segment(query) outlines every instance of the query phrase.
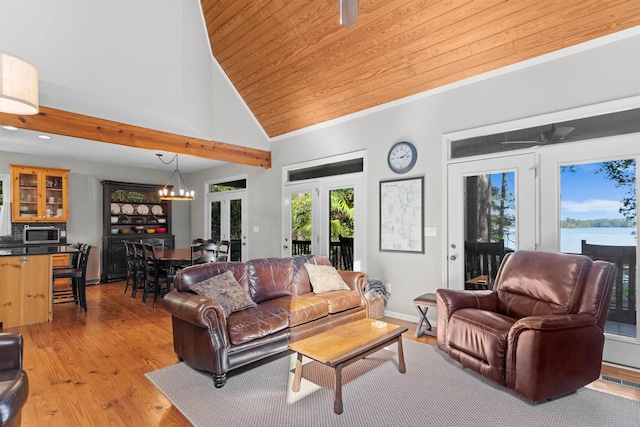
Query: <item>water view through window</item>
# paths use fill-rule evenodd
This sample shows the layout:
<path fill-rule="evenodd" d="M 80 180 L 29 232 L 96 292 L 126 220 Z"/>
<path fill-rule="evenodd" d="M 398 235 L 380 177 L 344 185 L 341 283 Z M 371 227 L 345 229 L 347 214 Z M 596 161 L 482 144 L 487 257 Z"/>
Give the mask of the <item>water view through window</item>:
<path fill-rule="evenodd" d="M 614 334 L 636 337 L 636 291 L 637 287 L 636 260 L 637 237 L 636 232 L 637 213 L 636 208 L 636 163 L 633 158 L 620 160 L 561 166 L 560 170 L 561 208 L 560 240 L 560 251 L 567 253 L 582 253 L 590 256 L 594 259 L 602 259 L 615 263 L 618 268 L 618 275 L 612 296 L 606 331 Z"/>

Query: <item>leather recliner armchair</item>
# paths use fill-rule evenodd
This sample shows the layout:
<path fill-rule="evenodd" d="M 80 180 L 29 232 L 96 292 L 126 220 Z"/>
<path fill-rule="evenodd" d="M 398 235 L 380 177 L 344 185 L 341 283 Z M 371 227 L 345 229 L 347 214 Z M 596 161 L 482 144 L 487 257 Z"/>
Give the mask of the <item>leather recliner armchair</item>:
<path fill-rule="evenodd" d="M 604 328 L 609 308 L 612 289 L 616 274 L 616 267 L 611 263 L 592 260 L 587 256 L 534 251 L 517 251 L 506 255 L 497 274 L 493 290 L 472 291 L 437 289 L 437 333 L 438 347 L 463 365 L 535 402 L 567 394 L 599 378 L 604 344 Z"/>
<path fill-rule="evenodd" d="M 22 368 L 23 340 L 21 334 L 7 333 L 0 333 L 0 425 L 14 427 L 20 425 L 21 419 L 21 411 L 27 399 L 29 391 L 29 386 L 27 374 Z"/>

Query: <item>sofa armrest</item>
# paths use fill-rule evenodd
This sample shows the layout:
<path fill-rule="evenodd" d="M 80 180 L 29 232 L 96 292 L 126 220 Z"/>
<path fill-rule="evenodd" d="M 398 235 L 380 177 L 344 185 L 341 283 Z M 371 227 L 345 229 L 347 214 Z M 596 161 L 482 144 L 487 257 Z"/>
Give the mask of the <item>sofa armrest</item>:
<path fill-rule="evenodd" d="M 218 302 L 212 299 L 188 292 L 182 292 L 177 290 L 173 290 L 165 295 L 163 301 L 163 305 L 168 312 L 174 316 L 186 322 L 202 328 L 219 328 L 220 336 L 226 336 L 226 319 L 222 308 Z"/>
<path fill-rule="evenodd" d="M 496 311 L 498 302 L 496 293 L 490 290 L 482 291 L 471 291 L 443 289 L 436 290 L 437 308 L 437 342 L 438 348 L 445 352 L 449 353 L 448 336 L 448 323 L 451 316 L 455 311 L 466 308 L 472 308 L 490 311 Z"/>
<path fill-rule="evenodd" d="M 490 311 L 497 311 L 497 294 L 491 290 L 479 291 L 452 290 L 446 289 L 438 289 L 436 292 L 438 307 L 438 313 L 442 313 L 448 320 L 455 311 L 465 308 L 469 308 L 480 309 Z"/>
<path fill-rule="evenodd" d="M 21 334 L 11 333 L 0 333 L 0 371 L 13 370 L 21 370 L 22 366 L 23 340 Z"/>
<path fill-rule="evenodd" d="M 345 270 L 337 270 L 347 285 L 353 290 L 357 290 L 360 294 L 364 296 L 364 291 L 368 281 L 366 274 L 362 272 L 351 271 Z"/>
<path fill-rule="evenodd" d="M 550 331 L 582 327 L 596 324 L 596 318 L 590 314 L 582 313 L 577 314 L 557 315 L 531 316 L 520 319 L 512 326 L 511 331 L 512 334 L 519 333 L 520 330 L 528 329 L 540 331 Z"/>

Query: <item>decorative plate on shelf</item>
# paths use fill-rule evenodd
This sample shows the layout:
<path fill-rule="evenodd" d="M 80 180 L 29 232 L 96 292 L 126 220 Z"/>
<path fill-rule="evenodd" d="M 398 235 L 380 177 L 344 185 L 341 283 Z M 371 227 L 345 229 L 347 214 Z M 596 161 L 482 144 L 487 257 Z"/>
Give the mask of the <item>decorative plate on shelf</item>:
<path fill-rule="evenodd" d="M 112 215 L 113 214 L 119 214 L 121 211 L 119 204 L 111 203 L 111 207 L 110 207 Z"/>
<path fill-rule="evenodd" d="M 139 205 L 137 208 L 137 213 L 141 215 L 146 215 L 149 213 L 149 209 L 147 205 Z"/>
<path fill-rule="evenodd" d="M 122 205 L 121 209 L 122 213 L 127 214 L 132 214 L 134 213 L 134 209 L 132 205 L 128 204 L 124 204 L 126 205 Z"/>
<path fill-rule="evenodd" d="M 152 205 L 151 212 L 155 215 L 160 215 L 164 212 L 163 211 L 162 207 L 158 205 L 154 205 L 153 207 Z"/>

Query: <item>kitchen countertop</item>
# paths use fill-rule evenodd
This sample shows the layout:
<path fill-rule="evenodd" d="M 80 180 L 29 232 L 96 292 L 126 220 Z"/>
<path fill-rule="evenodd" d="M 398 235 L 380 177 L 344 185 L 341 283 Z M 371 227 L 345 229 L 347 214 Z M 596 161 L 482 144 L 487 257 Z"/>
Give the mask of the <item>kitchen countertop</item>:
<path fill-rule="evenodd" d="M 26 245 L 4 246 L 0 246 L 0 256 L 14 256 L 49 255 L 78 252 L 74 247 L 64 244 L 60 244 L 58 245 Z"/>

